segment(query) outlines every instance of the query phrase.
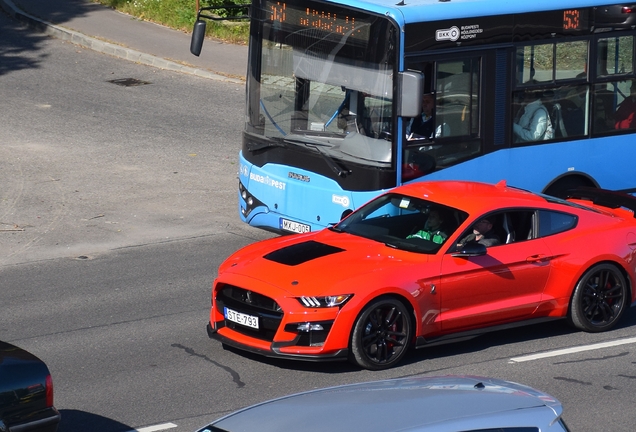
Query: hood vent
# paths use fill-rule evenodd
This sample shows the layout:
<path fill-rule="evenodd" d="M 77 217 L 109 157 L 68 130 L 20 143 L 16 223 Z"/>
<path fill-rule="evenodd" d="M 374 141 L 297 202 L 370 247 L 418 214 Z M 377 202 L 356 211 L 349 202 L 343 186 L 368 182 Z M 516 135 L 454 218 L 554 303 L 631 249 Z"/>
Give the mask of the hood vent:
<path fill-rule="evenodd" d="M 264 258 L 281 264 L 292 266 L 298 265 L 317 258 L 344 251 L 343 249 L 314 241 L 309 241 L 301 243 L 279 249 L 264 256 Z"/>

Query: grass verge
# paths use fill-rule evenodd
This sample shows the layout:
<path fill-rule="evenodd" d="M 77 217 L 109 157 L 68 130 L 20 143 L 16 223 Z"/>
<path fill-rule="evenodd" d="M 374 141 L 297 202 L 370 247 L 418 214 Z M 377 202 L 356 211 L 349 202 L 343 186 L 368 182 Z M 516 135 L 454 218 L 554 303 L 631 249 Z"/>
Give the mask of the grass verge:
<path fill-rule="evenodd" d="M 196 0 L 94 0 L 104 5 L 140 19 L 155 22 L 182 31 L 191 32 L 196 18 Z M 235 44 L 247 44 L 249 28 L 247 21 L 208 21 L 206 34 L 211 37 Z M 222 4 L 220 0 L 200 0 L 200 7 Z"/>

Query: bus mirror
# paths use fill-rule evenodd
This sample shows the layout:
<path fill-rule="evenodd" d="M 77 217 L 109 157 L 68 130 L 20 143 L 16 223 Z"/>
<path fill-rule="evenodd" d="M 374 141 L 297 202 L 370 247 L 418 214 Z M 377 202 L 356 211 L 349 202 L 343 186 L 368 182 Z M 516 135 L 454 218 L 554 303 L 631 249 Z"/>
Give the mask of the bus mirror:
<path fill-rule="evenodd" d="M 196 56 L 199 56 L 201 52 L 206 30 L 206 22 L 202 20 L 197 20 L 194 25 L 191 41 L 190 52 Z"/>
<path fill-rule="evenodd" d="M 399 74 L 399 89 L 398 112 L 398 116 L 409 117 L 416 117 L 421 114 L 424 77 L 422 73 L 415 71 L 404 71 Z"/>

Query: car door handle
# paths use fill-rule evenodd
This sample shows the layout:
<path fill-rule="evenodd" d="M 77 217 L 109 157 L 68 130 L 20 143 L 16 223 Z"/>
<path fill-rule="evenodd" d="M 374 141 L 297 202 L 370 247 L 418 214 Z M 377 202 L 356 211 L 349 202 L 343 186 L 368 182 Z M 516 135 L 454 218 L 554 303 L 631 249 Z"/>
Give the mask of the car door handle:
<path fill-rule="evenodd" d="M 537 255 L 533 255 L 526 258 L 526 262 L 530 263 L 543 262 L 549 261 L 552 258 L 548 256 L 543 254 L 535 254 Z"/>

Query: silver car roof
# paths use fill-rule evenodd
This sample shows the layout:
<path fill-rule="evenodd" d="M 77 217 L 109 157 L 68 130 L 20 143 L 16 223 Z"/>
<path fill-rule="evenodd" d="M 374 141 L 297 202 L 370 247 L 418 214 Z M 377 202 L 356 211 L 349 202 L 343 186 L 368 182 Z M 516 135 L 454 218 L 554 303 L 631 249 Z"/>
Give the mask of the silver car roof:
<path fill-rule="evenodd" d="M 395 379 L 340 386 L 306 392 L 279 398 L 249 407 L 226 416 L 209 425 L 229 432 L 246 431 L 273 432 L 301 430 L 305 432 L 320 431 L 363 431 L 367 432 L 408 431 L 462 431 L 498 427 L 536 426 L 542 430 L 563 430 L 557 423 L 562 412 L 561 403 L 551 396 L 527 386 L 496 379 L 471 376 L 444 376 Z"/>

